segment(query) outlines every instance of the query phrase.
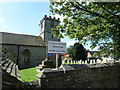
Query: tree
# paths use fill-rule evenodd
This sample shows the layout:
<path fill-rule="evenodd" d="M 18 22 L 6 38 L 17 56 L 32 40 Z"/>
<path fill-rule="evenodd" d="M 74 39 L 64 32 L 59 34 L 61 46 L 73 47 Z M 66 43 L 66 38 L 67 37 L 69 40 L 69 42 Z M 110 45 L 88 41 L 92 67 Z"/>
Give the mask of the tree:
<path fill-rule="evenodd" d="M 87 58 L 87 52 L 85 48 L 84 48 L 82 44 L 76 43 L 72 46 L 71 46 L 67 49 L 67 53 L 69 56 L 70 57 L 74 60 L 80 60 L 85 61 Z"/>
<path fill-rule="evenodd" d="M 110 54 L 114 55 L 115 58 L 120 59 L 120 20 L 120 2 L 91 2 L 88 4 L 87 4 L 83 2 L 51 2 L 50 6 L 50 10 L 52 13 L 53 14 L 57 14 L 65 16 L 63 22 L 53 29 L 52 30 L 52 31 L 55 36 L 59 36 L 59 38 L 63 38 L 64 35 L 70 37 L 72 40 L 73 38 L 85 44 L 89 41 L 91 42 L 91 47 L 92 49 L 98 46 L 99 46 L 100 54 L 100 55 L 108 57 Z"/>
<path fill-rule="evenodd" d="M 69 46 L 71 47 L 67 48 L 67 53 L 71 59 L 72 58 L 74 61 L 75 59 L 74 47 L 73 46 Z"/>
<path fill-rule="evenodd" d="M 85 48 L 84 48 L 82 44 L 76 43 L 74 44 L 74 48 L 77 48 L 75 50 L 75 54 L 76 60 L 81 60 L 85 62 L 86 59 L 87 61 L 87 52 Z"/>

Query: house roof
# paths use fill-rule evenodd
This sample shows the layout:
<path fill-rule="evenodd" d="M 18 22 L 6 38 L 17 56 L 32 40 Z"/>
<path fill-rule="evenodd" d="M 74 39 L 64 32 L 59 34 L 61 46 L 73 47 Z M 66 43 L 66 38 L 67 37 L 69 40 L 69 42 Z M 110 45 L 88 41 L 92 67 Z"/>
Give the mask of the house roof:
<path fill-rule="evenodd" d="M 4 32 L 0 32 L 0 36 L 2 36 L 2 40 L 0 40 L 0 43 L 5 44 L 11 44 L 20 45 L 24 45 L 37 46 L 46 46 L 46 43 L 43 41 L 41 36 L 28 35 L 22 34 L 17 34 Z"/>
<path fill-rule="evenodd" d="M 87 51 L 92 55 L 95 53 L 100 52 L 98 51 Z"/>

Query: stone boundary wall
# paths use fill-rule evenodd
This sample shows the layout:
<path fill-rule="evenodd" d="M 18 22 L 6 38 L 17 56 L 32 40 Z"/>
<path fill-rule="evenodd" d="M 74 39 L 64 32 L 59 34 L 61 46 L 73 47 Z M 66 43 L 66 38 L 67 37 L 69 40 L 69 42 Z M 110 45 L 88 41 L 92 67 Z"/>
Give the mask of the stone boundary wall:
<path fill-rule="evenodd" d="M 0 58 L 1 62 L 2 61 L 1 65 L 2 69 L 1 74 L 2 72 L 2 87 L 3 89 L 10 88 L 17 88 L 19 85 L 20 87 L 20 85 L 22 81 L 20 77 L 20 72 L 19 74 L 18 66 L 9 59 L 5 58 L 7 57 L 4 57 Z"/>
<path fill-rule="evenodd" d="M 0 60 L 0 90 L 2 89 L 2 70 L 1 63 L 2 65 L 2 60 Z M 2 56 L 2 44 L 0 44 L 0 59 Z M 0 42 L 2 42 L 2 34 L 0 32 Z"/>
<path fill-rule="evenodd" d="M 55 69 L 45 69 L 40 72 L 37 76 L 39 79 L 39 84 L 41 88 L 120 88 L 120 62 L 115 62 L 115 63 L 93 64 L 75 64 L 69 65 L 65 64 L 60 67 L 61 68 Z"/>

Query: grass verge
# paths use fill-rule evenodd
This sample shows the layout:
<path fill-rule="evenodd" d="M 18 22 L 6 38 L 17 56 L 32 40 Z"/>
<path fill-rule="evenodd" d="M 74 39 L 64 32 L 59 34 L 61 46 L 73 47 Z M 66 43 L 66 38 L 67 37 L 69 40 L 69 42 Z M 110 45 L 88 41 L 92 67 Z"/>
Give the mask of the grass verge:
<path fill-rule="evenodd" d="M 37 80 L 36 74 L 38 74 L 38 71 L 37 73 L 36 68 L 30 68 L 26 69 L 20 70 L 20 74 L 21 76 L 22 82 L 25 82 Z"/>

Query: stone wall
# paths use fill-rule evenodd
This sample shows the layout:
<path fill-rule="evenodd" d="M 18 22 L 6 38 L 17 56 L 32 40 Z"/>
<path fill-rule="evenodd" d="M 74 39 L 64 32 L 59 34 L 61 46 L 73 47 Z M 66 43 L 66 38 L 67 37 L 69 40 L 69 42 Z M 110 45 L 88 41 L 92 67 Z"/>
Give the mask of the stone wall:
<path fill-rule="evenodd" d="M 42 26 L 40 27 L 41 33 L 40 35 L 42 37 L 43 41 L 48 42 L 48 41 L 60 41 L 60 39 L 58 37 L 56 37 L 51 33 L 51 29 L 55 27 L 60 23 L 59 19 L 55 19 L 55 18 L 48 17 L 46 14 L 43 19 L 40 21 L 40 26 Z M 42 27 L 42 28 L 41 27 Z"/>
<path fill-rule="evenodd" d="M 2 69 L 1 74 L 2 72 L 2 86 L 3 90 L 5 88 L 16 88 L 20 86 L 22 81 L 21 80 L 18 68 L 18 66 L 10 60 L 8 58 L 7 60 L 5 56 L 4 58 L 0 58 L 1 62 L 2 61 L 1 65 Z"/>
<path fill-rule="evenodd" d="M 43 88 L 120 88 L 120 62 L 115 62 L 117 63 L 113 63 L 95 64 L 77 64 L 67 65 L 63 65 L 58 69 L 45 69 L 42 71 L 37 75 L 39 79 L 40 86 Z"/>
<path fill-rule="evenodd" d="M 19 61 L 18 65 L 20 69 L 31 67 L 33 67 L 37 66 L 42 63 L 42 59 L 43 61 L 46 57 L 46 47 L 39 47 L 25 46 L 20 46 L 19 55 Z M 22 52 L 26 49 L 28 49 L 30 52 L 30 59 L 29 63 L 25 63 L 24 60 L 24 56 L 23 58 Z"/>
<path fill-rule="evenodd" d="M 2 45 L 2 51 L 3 51 L 5 56 L 11 60 L 13 61 L 11 62 L 15 62 L 13 63 L 17 64 L 17 60 L 18 52 L 18 46 L 16 45 Z"/>
<path fill-rule="evenodd" d="M 43 61 L 46 57 L 46 47 L 42 47 L 38 46 L 40 47 L 36 46 L 29 46 L 15 45 L 2 45 L 2 47 L 3 51 L 8 52 L 4 55 L 11 60 L 16 64 L 18 64 L 19 69 L 29 68 L 30 67 L 34 67 L 42 63 L 42 59 Z M 22 54 L 25 49 L 26 51 L 26 49 L 30 51 L 30 55 L 29 62 L 27 63 L 24 62 L 24 58 L 23 54 Z"/>

